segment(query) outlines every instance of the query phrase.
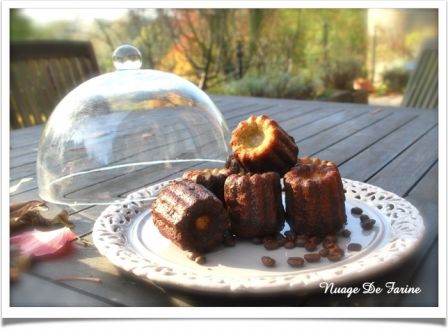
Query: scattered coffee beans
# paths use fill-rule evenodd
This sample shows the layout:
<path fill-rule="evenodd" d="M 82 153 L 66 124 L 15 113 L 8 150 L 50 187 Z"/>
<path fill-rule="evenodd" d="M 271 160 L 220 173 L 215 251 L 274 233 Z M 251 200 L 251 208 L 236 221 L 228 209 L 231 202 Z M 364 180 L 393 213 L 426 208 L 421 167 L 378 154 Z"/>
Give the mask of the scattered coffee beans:
<path fill-rule="evenodd" d="M 322 238 L 321 238 L 317 236 L 313 236 L 311 237 L 310 237 L 308 241 L 316 245 L 320 244 L 322 242 Z"/>
<path fill-rule="evenodd" d="M 371 230 L 373 227 L 376 221 L 372 219 L 369 219 L 361 222 L 361 227 L 365 230 Z"/>
<path fill-rule="evenodd" d="M 335 247 L 337 247 L 337 244 L 334 242 L 326 242 L 324 240 L 323 244 L 323 247 L 329 249 Z"/>
<path fill-rule="evenodd" d="M 287 260 L 288 265 L 290 265 L 292 267 L 302 267 L 304 264 L 305 260 L 303 258 L 299 257 L 289 257 Z"/>
<path fill-rule="evenodd" d="M 309 242 L 306 242 L 304 246 L 307 251 L 312 252 L 317 250 L 317 244 L 316 244 L 312 242 L 308 241 Z"/>
<path fill-rule="evenodd" d="M 192 251 L 187 251 L 186 254 L 187 258 L 194 261 L 199 255 L 196 253 Z"/>
<path fill-rule="evenodd" d="M 277 243 L 279 247 L 284 245 L 287 241 L 287 240 L 283 235 L 279 234 L 276 238 Z"/>
<path fill-rule="evenodd" d="M 327 257 L 329 252 L 329 250 L 325 248 L 324 248 L 320 250 L 319 253 L 322 257 Z"/>
<path fill-rule="evenodd" d="M 328 252 L 327 258 L 331 261 L 337 261 L 341 260 L 344 254 L 344 250 L 339 247 L 340 246 L 336 246 L 330 249 L 329 250 L 329 254 Z"/>
<path fill-rule="evenodd" d="M 269 267 L 274 267 L 276 262 L 275 259 L 272 258 L 268 256 L 262 256 L 261 260 L 264 266 Z"/>
<path fill-rule="evenodd" d="M 334 247 L 329 249 L 329 255 L 339 255 L 344 256 L 345 253 L 343 249 L 338 246 Z"/>
<path fill-rule="evenodd" d="M 362 248 L 361 244 L 357 243 L 350 243 L 347 247 L 348 250 L 351 251 L 360 251 Z"/>
<path fill-rule="evenodd" d="M 368 215 L 364 214 L 362 214 L 359 219 L 362 221 L 366 221 L 366 220 L 370 219 Z"/>
<path fill-rule="evenodd" d="M 309 253 L 311 254 L 306 254 L 305 253 L 304 258 L 307 262 L 314 263 L 319 262 L 321 258 L 321 255 L 318 253 Z"/>
<path fill-rule="evenodd" d="M 277 241 L 273 240 L 266 240 L 263 245 L 266 250 L 274 250 L 279 248 L 279 245 Z"/>
<path fill-rule="evenodd" d="M 328 257 L 327 255 L 328 260 L 335 262 L 340 260 L 342 259 L 342 255 L 338 254 L 333 254 L 335 255 L 328 254 Z"/>
<path fill-rule="evenodd" d="M 346 238 L 350 237 L 351 233 L 351 231 L 347 229 L 345 229 L 341 231 L 341 236 Z"/>
<path fill-rule="evenodd" d="M 364 212 L 363 211 L 360 207 L 354 207 L 351 209 L 351 213 L 355 215 L 360 215 Z"/>
<path fill-rule="evenodd" d="M 323 241 L 325 244 L 325 242 L 332 243 L 336 243 L 337 241 L 337 237 L 334 235 L 329 235 L 325 236 L 325 237 Z"/>

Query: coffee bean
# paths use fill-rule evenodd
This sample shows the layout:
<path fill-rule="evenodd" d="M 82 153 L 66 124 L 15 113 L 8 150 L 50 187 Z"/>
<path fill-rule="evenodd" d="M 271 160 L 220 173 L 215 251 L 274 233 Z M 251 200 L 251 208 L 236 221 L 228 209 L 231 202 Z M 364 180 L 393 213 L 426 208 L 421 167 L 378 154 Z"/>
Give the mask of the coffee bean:
<path fill-rule="evenodd" d="M 368 215 L 364 214 L 362 214 L 359 219 L 362 221 L 364 221 L 370 219 Z"/>
<path fill-rule="evenodd" d="M 362 221 L 361 226 L 364 230 L 371 230 L 373 228 L 375 221 L 376 220 L 374 220 L 368 219 L 370 220 Z"/>
<path fill-rule="evenodd" d="M 289 257 L 287 260 L 288 265 L 290 265 L 292 267 L 297 267 L 295 268 L 302 267 L 303 267 L 305 260 L 303 258 L 299 257 Z"/>
<path fill-rule="evenodd" d="M 351 251 L 360 251 L 362 248 L 361 244 L 357 243 L 350 243 L 347 247 L 348 250 Z"/>
<path fill-rule="evenodd" d="M 317 245 L 312 242 L 308 241 L 304 246 L 307 251 L 312 252 L 317 250 Z"/>
<path fill-rule="evenodd" d="M 329 249 L 337 246 L 338 245 L 334 242 L 325 242 L 324 240 L 323 247 Z"/>
<path fill-rule="evenodd" d="M 198 256 L 193 260 L 197 263 L 203 265 L 201 264 L 205 264 L 206 260 L 205 256 L 200 255 Z"/>
<path fill-rule="evenodd" d="M 354 207 L 351 209 L 351 213 L 355 215 L 360 215 L 364 212 L 363 211 L 360 207 Z"/>
<path fill-rule="evenodd" d="M 344 256 L 345 253 L 343 249 L 342 249 L 338 246 L 334 247 L 329 249 L 329 255 L 339 255 Z"/>
<path fill-rule="evenodd" d="M 295 243 L 292 241 L 287 241 L 284 245 L 285 248 L 288 249 L 293 249 L 295 247 Z"/>
<path fill-rule="evenodd" d="M 269 240 L 265 241 L 263 245 L 266 250 L 274 250 L 279 248 L 278 242 L 274 240 Z"/>
<path fill-rule="evenodd" d="M 317 236 L 313 236 L 311 237 L 310 237 L 308 241 L 316 245 L 318 245 L 322 242 L 322 238 L 321 238 Z"/>
<path fill-rule="evenodd" d="M 327 257 L 329 260 L 334 262 L 338 261 L 342 259 L 342 255 L 338 254 L 333 255 L 329 254 Z"/>
<path fill-rule="evenodd" d="M 296 238 L 296 234 L 294 232 L 290 231 L 286 231 L 285 234 L 286 239 L 290 241 L 294 241 Z"/>
<path fill-rule="evenodd" d="M 304 247 L 307 242 L 308 242 L 308 238 L 304 237 L 297 237 L 294 242 L 297 247 Z"/>
<path fill-rule="evenodd" d="M 269 267 L 274 267 L 276 262 L 275 259 L 272 258 L 268 256 L 262 256 L 261 260 L 264 266 Z"/>
<path fill-rule="evenodd" d="M 329 235 L 325 236 L 325 237 L 323 241 L 325 244 L 325 242 L 332 243 L 336 243 L 337 241 L 337 237 L 334 235 Z"/>
<path fill-rule="evenodd" d="M 277 236 L 277 239 L 276 240 L 279 247 L 284 245 L 287 241 L 287 240 L 282 234 L 281 236 Z"/>
<path fill-rule="evenodd" d="M 304 255 L 304 259 L 308 262 L 312 263 L 319 262 L 321 258 L 321 255 L 318 253 L 309 253 L 311 254 L 306 254 Z"/>
<path fill-rule="evenodd" d="M 251 238 L 253 239 L 251 240 L 253 244 L 257 245 L 261 245 L 262 243 L 262 239 L 258 237 L 253 237 L 255 238 Z"/>
<path fill-rule="evenodd" d="M 319 253 L 322 257 L 327 257 L 328 253 L 329 255 L 329 250 L 325 248 L 324 248 L 320 250 Z"/>
<path fill-rule="evenodd" d="M 187 258 L 194 261 L 199 255 L 196 253 L 192 251 L 187 251 L 186 254 Z"/>
<path fill-rule="evenodd" d="M 351 233 L 351 231 L 347 229 L 345 229 L 341 231 L 341 236 L 345 237 L 346 238 L 350 237 Z"/>

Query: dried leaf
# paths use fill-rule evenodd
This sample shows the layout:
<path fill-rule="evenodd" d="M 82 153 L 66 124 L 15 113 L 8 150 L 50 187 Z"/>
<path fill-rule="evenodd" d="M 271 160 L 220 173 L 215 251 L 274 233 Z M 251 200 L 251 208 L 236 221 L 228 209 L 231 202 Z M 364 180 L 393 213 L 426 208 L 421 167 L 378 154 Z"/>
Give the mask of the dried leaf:
<path fill-rule="evenodd" d="M 54 255 L 77 237 L 69 228 L 65 227 L 50 231 L 40 231 L 35 229 L 33 230 L 24 232 L 15 236 L 11 237 L 11 244 L 17 247 L 23 255 L 38 257 L 48 255 Z"/>
<path fill-rule="evenodd" d="M 64 210 L 62 210 L 59 214 L 54 217 L 51 221 L 53 225 L 57 225 L 60 224 L 70 228 L 74 228 L 74 224 L 70 221 L 69 220 L 69 215 L 68 211 Z"/>
<path fill-rule="evenodd" d="M 22 216 L 28 212 L 28 211 L 40 209 L 42 210 L 46 210 L 47 208 L 46 203 L 43 201 L 35 200 L 31 200 L 31 201 L 19 203 L 15 203 L 10 205 L 10 216 L 11 220 L 14 220 Z"/>
<path fill-rule="evenodd" d="M 22 203 L 18 203 L 10 205 L 10 228 L 12 232 L 15 231 L 33 227 L 34 228 L 53 228 L 63 226 L 71 228 L 75 227 L 69 220 L 69 215 L 67 211 L 63 210 L 52 219 L 48 219 L 42 216 L 40 212 L 48 209 L 45 202 L 36 200 Z"/>

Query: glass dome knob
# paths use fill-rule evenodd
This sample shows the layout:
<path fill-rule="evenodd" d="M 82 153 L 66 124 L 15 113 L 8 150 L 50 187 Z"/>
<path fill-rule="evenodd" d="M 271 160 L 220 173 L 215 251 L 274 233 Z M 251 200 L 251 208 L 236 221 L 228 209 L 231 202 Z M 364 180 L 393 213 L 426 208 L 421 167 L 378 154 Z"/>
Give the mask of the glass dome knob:
<path fill-rule="evenodd" d="M 139 50 L 135 47 L 131 45 L 122 45 L 115 49 L 112 56 L 113 60 L 114 67 L 118 70 L 125 70 L 140 69 L 142 65 L 142 56 Z"/>

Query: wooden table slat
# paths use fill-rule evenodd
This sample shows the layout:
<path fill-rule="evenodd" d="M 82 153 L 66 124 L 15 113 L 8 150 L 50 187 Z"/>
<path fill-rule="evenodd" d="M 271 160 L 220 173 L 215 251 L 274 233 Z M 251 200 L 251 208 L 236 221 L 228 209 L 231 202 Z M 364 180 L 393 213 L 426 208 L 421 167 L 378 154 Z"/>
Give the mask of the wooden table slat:
<path fill-rule="evenodd" d="M 11 306 L 16 307 L 108 307 L 112 305 L 101 300 L 70 289 L 40 278 L 26 273 L 24 273 L 18 282 L 12 286 L 10 300 Z"/>
<path fill-rule="evenodd" d="M 413 144 L 435 125 L 433 121 L 418 118 L 418 120 L 414 120 L 400 129 L 393 132 L 366 149 L 351 158 L 340 166 L 341 174 L 345 177 L 360 181 L 366 181 L 374 175 L 402 152 L 402 150 Z"/>
<path fill-rule="evenodd" d="M 383 139 L 394 132 L 401 129 L 412 121 L 417 119 L 417 117 L 410 114 L 400 115 L 395 113 L 386 121 L 382 121 L 353 134 L 350 138 L 341 141 L 326 148 L 325 150 L 319 151 L 318 156 L 324 159 L 332 160 L 334 162 L 339 165 L 342 164 Z"/>
<path fill-rule="evenodd" d="M 390 162 L 387 167 L 383 169 L 370 179 L 369 183 L 379 186 L 386 190 L 392 191 L 401 196 L 405 195 L 413 186 L 428 170 L 437 161 L 438 153 L 433 141 L 437 141 L 438 132 L 437 128 L 433 128 L 426 134 L 408 148 L 403 151 L 400 155 Z"/>

